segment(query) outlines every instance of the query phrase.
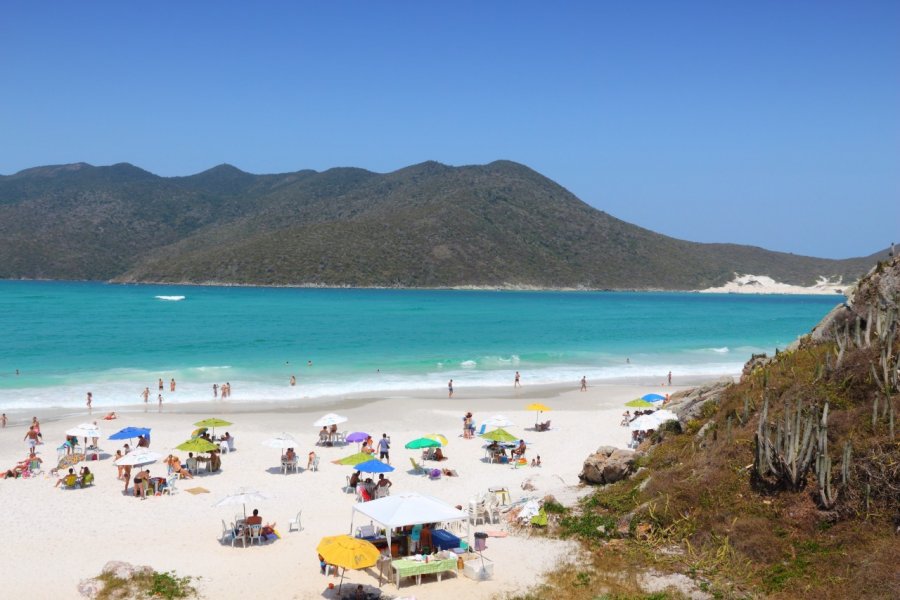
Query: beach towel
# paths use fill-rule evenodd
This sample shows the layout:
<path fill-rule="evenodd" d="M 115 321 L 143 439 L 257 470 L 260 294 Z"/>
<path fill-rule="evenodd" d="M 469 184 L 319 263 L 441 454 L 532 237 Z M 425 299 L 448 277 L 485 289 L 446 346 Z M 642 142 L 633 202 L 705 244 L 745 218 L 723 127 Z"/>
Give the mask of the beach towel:
<path fill-rule="evenodd" d="M 195 487 L 193 488 L 189 488 L 184 490 L 184 491 L 193 495 L 201 494 L 206 493 L 211 493 L 206 489 L 202 487 Z"/>
<path fill-rule="evenodd" d="M 491 537 L 500 538 L 507 537 L 507 532 L 498 530 L 495 530 L 491 531 L 487 531 L 488 536 Z"/>

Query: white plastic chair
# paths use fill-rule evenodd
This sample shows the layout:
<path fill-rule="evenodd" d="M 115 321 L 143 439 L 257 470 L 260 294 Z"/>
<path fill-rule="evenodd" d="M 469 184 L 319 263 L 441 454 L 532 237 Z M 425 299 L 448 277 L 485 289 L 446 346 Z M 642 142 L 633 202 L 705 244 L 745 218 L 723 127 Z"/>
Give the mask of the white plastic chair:
<path fill-rule="evenodd" d="M 297 532 L 302 530 L 301 519 L 302 508 L 297 514 L 294 520 L 289 521 L 289 532 L 292 531 L 296 528 Z"/>
<path fill-rule="evenodd" d="M 313 460 L 311 464 L 309 470 L 315 471 L 317 472 L 318 470 L 320 457 L 316 456 Z"/>
<path fill-rule="evenodd" d="M 198 475 L 199 471 L 198 461 L 194 458 L 188 458 L 185 464 L 188 471 L 193 475 Z"/>
<path fill-rule="evenodd" d="M 251 546 L 254 540 L 260 545 L 262 544 L 262 534 L 261 536 L 262 524 L 254 524 L 249 526 L 249 543 Z"/>
<path fill-rule="evenodd" d="M 166 482 L 166 489 L 168 494 L 171 495 L 177 493 L 177 488 L 176 483 L 180 476 L 176 473 L 172 473 L 167 476 Z M 223 523 L 224 526 L 224 520 Z"/>
<path fill-rule="evenodd" d="M 233 536 L 234 530 L 233 532 L 233 527 L 231 528 L 228 527 L 223 519 L 221 520 L 222 526 L 222 533 L 220 537 L 219 542 L 224 544 L 229 537 Z"/>

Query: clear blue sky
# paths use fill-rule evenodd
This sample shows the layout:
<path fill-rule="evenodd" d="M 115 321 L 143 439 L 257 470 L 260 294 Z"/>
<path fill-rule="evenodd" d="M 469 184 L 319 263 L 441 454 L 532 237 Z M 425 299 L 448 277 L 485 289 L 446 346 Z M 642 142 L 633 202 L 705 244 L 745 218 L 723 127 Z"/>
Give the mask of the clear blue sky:
<path fill-rule="evenodd" d="M 355 166 L 383 172 L 431 159 L 454 165 L 483 163 L 502 158 L 522 162 L 565 186 L 588 203 L 622 219 L 683 239 L 747 243 L 790 252 L 833 257 L 861 256 L 900 241 L 900 1 L 813 2 L 483 2 L 6 2 L 0 17 L 0 174 L 38 165 L 82 161 L 98 164 L 130 162 L 161 175 L 185 175 L 225 162 L 256 173 Z"/>

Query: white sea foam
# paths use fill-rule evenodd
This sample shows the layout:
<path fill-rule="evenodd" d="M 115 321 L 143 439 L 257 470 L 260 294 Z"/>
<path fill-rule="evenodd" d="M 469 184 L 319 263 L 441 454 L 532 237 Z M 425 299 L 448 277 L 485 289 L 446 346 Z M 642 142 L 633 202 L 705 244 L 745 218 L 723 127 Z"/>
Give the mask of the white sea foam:
<path fill-rule="evenodd" d="M 718 348 L 712 348 L 712 351 L 718 353 L 726 353 L 730 352 L 729 348 L 727 347 L 722 347 Z"/>
<path fill-rule="evenodd" d="M 474 368 L 477 366 L 477 362 L 473 360 L 466 360 L 461 362 L 461 366 L 464 368 Z"/>
<path fill-rule="evenodd" d="M 167 301 L 180 301 L 184 300 L 187 296 L 179 295 L 156 295 L 155 298 L 160 300 Z"/>

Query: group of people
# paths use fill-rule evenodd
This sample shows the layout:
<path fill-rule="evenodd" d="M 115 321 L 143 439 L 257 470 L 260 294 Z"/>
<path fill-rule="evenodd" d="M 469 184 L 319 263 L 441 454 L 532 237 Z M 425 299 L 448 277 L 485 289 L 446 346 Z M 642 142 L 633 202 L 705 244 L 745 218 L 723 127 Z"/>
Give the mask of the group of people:
<path fill-rule="evenodd" d="M 228 399 L 231 395 L 231 387 L 230 382 L 226 382 L 220 386 L 214 383 L 212 387 L 213 391 L 213 397 L 217 399 L 220 395 L 222 399 Z"/>
<path fill-rule="evenodd" d="M 367 478 L 363 481 L 361 472 L 357 470 L 350 476 L 349 485 L 351 489 L 356 490 L 363 502 L 365 502 L 388 495 L 388 489 L 392 486 L 392 482 L 385 477 L 383 473 L 378 475 L 378 481 L 376 482 L 371 478 Z"/>
<path fill-rule="evenodd" d="M 85 487 L 92 484 L 94 480 L 94 474 L 90 471 L 89 467 L 85 465 L 80 470 L 79 474 L 75 475 L 74 468 L 68 468 L 68 474 L 58 479 L 54 487 L 58 487 L 63 484 L 66 488 L 71 488 L 76 486 Z"/>
<path fill-rule="evenodd" d="M 463 437 L 467 439 L 474 438 L 475 436 L 475 426 L 472 413 L 467 411 L 463 418 Z"/>

